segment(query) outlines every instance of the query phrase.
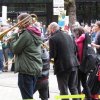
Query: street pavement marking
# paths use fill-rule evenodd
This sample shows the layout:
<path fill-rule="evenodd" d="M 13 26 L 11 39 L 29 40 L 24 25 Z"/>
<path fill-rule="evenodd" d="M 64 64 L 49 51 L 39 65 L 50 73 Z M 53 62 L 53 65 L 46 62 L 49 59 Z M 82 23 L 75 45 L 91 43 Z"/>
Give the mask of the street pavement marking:
<path fill-rule="evenodd" d="M 81 100 L 84 100 L 85 96 L 84 94 L 80 95 L 65 95 L 55 96 L 55 100 L 63 99 L 74 98 L 81 98 Z"/>

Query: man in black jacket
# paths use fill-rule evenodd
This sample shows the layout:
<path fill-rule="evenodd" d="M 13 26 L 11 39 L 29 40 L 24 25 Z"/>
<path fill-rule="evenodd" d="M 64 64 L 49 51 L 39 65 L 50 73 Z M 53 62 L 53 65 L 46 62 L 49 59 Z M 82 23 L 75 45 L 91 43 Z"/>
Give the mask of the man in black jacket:
<path fill-rule="evenodd" d="M 58 83 L 58 85 L 60 92 L 61 95 L 65 95 L 68 94 L 68 87 L 69 89 L 72 95 L 73 94 L 78 94 L 77 87 L 77 67 L 79 64 L 77 58 L 75 54 L 74 44 L 73 40 L 70 35 L 69 35 L 66 33 L 59 30 L 59 27 L 57 23 L 56 22 L 52 22 L 49 26 L 49 30 L 51 34 L 51 37 L 49 41 L 50 51 L 50 59 L 54 58 L 54 74 L 56 74 Z M 79 99 L 75 99 L 73 100 L 77 100 Z M 66 100 L 68 100 L 67 98 Z"/>

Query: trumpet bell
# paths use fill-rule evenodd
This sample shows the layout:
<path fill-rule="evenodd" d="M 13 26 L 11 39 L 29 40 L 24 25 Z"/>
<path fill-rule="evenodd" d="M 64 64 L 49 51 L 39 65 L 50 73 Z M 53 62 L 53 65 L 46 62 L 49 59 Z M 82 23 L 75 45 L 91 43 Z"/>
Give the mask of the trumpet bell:
<path fill-rule="evenodd" d="M 25 26 L 26 23 L 31 19 L 30 15 L 26 17 L 22 20 L 12 27 L 2 32 L 0 32 L 0 40 L 2 40 L 4 36 L 5 35 L 10 31 L 16 27 L 23 25 Z"/>

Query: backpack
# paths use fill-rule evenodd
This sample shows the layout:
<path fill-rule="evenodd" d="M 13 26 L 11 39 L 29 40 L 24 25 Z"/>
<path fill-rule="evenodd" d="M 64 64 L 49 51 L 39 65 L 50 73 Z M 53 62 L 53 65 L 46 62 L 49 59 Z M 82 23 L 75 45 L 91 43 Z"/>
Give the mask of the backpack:
<path fill-rule="evenodd" d="M 96 67 L 97 56 L 94 50 L 91 46 L 91 38 L 87 32 L 85 35 L 85 39 L 84 43 L 83 52 L 82 64 L 80 65 L 83 66 L 79 69 L 82 71 L 86 73 L 89 73 L 93 71 Z"/>

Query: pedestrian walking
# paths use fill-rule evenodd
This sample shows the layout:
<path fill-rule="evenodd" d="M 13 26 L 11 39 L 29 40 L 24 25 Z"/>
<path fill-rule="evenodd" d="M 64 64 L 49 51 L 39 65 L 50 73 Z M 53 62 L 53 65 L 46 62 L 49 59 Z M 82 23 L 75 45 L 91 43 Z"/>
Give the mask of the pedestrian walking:
<path fill-rule="evenodd" d="M 77 85 L 78 80 L 77 79 L 77 71 L 79 64 L 77 58 L 75 54 L 74 43 L 72 38 L 71 37 L 71 36 L 64 32 L 60 30 L 59 26 L 56 22 L 52 22 L 49 26 L 49 30 L 51 34 L 51 36 L 49 40 L 50 52 L 50 59 L 54 58 L 54 64 L 53 69 L 54 67 L 54 74 L 56 75 L 57 79 L 58 85 L 60 92 L 61 95 L 68 95 L 68 87 L 71 93 L 72 94 L 78 94 Z M 73 100 L 77 100 L 79 99 L 75 99 Z M 66 100 L 68 100 L 67 98 Z"/>
<path fill-rule="evenodd" d="M 96 48 L 97 58 L 98 59 L 96 68 L 94 72 L 90 74 L 88 81 L 89 86 L 91 90 L 92 98 L 92 100 L 98 100 L 98 96 L 100 93 L 100 79 L 99 81 L 100 75 L 99 76 L 100 68 L 100 21 L 97 21 L 94 26 L 94 29 L 96 33 L 95 41 L 91 43 L 92 46 Z"/>
<path fill-rule="evenodd" d="M 3 55 L 2 44 L 0 40 L 0 73 L 2 73 L 3 69 Z"/>
<path fill-rule="evenodd" d="M 8 72 L 8 57 L 9 59 L 8 55 L 10 51 L 9 44 L 6 40 L 7 36 L 6 35 L 3 39 L 2 44 L 3 51 L 5 66 L 4 64 L 3 72 Z"/>

